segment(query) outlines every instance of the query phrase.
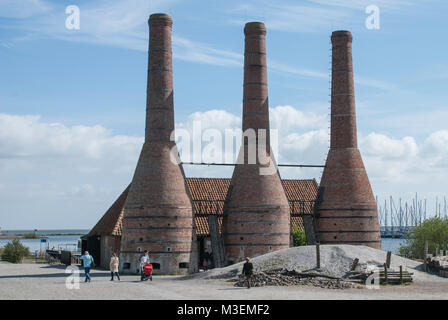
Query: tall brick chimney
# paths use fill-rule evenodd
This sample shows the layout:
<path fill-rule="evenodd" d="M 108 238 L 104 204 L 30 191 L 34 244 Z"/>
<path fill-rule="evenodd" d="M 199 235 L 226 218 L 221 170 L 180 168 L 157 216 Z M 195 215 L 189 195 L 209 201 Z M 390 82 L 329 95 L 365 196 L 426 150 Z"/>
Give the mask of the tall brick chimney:
<path fill-rule="evenodd" d="M 223 224 L 223 233 L 227 262 L 234 263 L 240 261 L 247 257 L 252 257 L 276 250 L 290 247 L 290 209 L 273 156 L 270 151 L 268 93 L 265 39 L 266 31 L 264 24 L 260 22 L 246 23 L 244 31 L 245 35 L 243 113 L 242 128 L 246 134 L 248 130 L 256 133 L 266 131 L 266 140 L 255 146 L 254 140 L 243 139 L 238 162 L 234 169 L 225 210 Z M 251 155 L 248 150 L 256 150 L 255 161 L 250 161 Z"/>
<path fill-rule="evenodd" d="M 320 185 L 319 192 L 320 203 L 317 207 L 317 223 L 318 239 L 321 243 L 332 244 L 347 244 L 366 245 L 374 248 L 381 249 L 381 242 L 376 202 L 370 184 L 357 144 L 356 113 L 354 93 L 352 54 L 352 34 L 348 31 L 334 31 L 332 35 L 332 79 L 331 102 L 331 138 L 330 147 Z"/>
<path fill-rule="evenodd" d="M 121 244 L 121 268 L 125 271 L 135 272 L 138 267 L 138 260 L 144 250 L 148 250 L 155 274 L 163 274 L 184 273 L 194 271 L 197 266 L 192 253 L 193 237 L 193 220 L 192 205 L 182 166 L 172 161 L 171 152 L 177 156 L 176 142 L 169 140 L 174 128 L 173 87 L 171 37 L 172 20 L 168 14 L 152 14 L 149 19 L 150 38 L 149 45 L 147 99 L 145 140 L 129 191 L 124 210 L 122 239 Z"/>

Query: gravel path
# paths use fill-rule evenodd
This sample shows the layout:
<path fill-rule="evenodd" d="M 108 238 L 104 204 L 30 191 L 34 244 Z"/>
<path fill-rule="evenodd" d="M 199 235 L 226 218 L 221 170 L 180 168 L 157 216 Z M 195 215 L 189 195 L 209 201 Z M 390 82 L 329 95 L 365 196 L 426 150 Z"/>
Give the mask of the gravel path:
<path fill-rule="evenodd" d="M 211 276 L 224 275 L 235 269 L 239 269 L 238 265 L 217 269 L 187 277 L 173 276 L 154 276 L 154 281 L 140 282 L 138 276 L 130 275 L 122 276 L 122 281 L 111 282 L 109 272 L 102 270 L 92 270 L 92 283 L 80 282 L 80 288 L 71 290 L 66 288 L 66 278 L 65 267 L 34 264 L 21 264 L 17 265 L 0 262 L 0 299 L 136 299 L 159 300 L 175 299 L 186 300 L 197 300 L 226 299 L 230 300 L 251 299 L 292 299 L 296 300 L 311 299 L 448 299 L 448 279 L 416 272 L 416 279 L 413 284 L 404 286 L 382 286 L 380 290 L 357 289 L 347 289 L 343 290 L 325 289 L 308 286 L 274 287 L 259 287 L 250 289 L 234 287 L 232 282 L 221 279 L 205 279 Z M 272 266 L 270 255 L 278 255 L 276 262 L 289 261 L 291 267 L 301 265 L 305 268 L 314 268 L 313 263 L 303 264 L 304 259 L 314 261 L 312 246 L 302 248 L 292 248 L 264 255 L 253 259 L 256 269 Z M 322 246 L 322 268 L 337 273 L 351 264 L 348 258 L 342 262 L 327 267 L 328 262 L 339 261 L 340 256 L 346 256 L 350 251 L 355 256 L 360 253 L 356 251 L 361 247 L 332 249 L 328 246 Z M 385 258 L 385 252 L 375 258 L 376 253 L 372 251 L 372 255 L 364 259 L 359 255 L 361 262 L 378 260 L 381 264 Z M 412 268 L 416 267 L 418 263 L 400 260 L 394 255 L 392 261 L 392 266 L 402 263 Z M 289 250 L 297 250 L 296 254 L 285 252 Z M 301 255 L 308 252 L 308 259 Z M 285 256 L 291 256 L 288 261 Z M 354 247 L 352 246 L 337 246 L 341 247 Z"/>

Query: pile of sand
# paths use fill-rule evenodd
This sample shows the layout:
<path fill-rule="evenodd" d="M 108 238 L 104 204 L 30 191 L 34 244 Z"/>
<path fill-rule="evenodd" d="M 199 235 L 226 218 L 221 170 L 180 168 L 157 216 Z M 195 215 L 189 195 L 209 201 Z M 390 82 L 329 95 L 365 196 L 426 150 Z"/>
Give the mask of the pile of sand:
<path fill-rule="evenodd" d="M 369 247 L 356 245 L 321 245 L 320 248 L 321 273 L 337 277 L 343 277 L 349 270 L 355 258 L 359 259 L 357 270 L 364 268 L 368 265 L 382 266 L 385 263 L 387 252 Z M 251 259 L 254 266 L 254 272 L 266 271 L 270 270 L 283 268 L 288 270 L 305 271 L 311 270 L 316 268 L 316 247 L 312 246 L 307 246 L 295 247 L 272 252 Z M 414 273 L 413 277 L 414 281 L 443 281 L 442 278 L 422 272 L 421 262 L 416 261 L 404 258 L 396 255 L 392 255 L 391 262 L 391 268 L 397 268 L 401 265 L 404 269 Z M 193 275 L 205 279 L 226 279 L 235 278 L 241 273 L 244 262 L 240 262 L 223 268 L 219 268 Z"/>

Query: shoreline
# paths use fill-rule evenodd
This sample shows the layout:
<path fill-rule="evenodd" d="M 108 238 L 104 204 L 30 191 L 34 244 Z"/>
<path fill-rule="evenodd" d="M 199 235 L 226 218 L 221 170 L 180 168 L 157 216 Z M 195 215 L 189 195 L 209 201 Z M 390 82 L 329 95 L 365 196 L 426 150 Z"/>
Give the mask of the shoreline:
<path fill-rule="evenodd" d="M 30 237 L 25 236 L 22 234 L 0 234 L 0 239 L 8 240 L 17 239 L 49 239 L 50 237 L 61 236 L 77 236 L 81 237 L 85 235 L 86 234 L 76 233 L 60 233 L 56 234 L 50 234 L 38 235 Z"/>

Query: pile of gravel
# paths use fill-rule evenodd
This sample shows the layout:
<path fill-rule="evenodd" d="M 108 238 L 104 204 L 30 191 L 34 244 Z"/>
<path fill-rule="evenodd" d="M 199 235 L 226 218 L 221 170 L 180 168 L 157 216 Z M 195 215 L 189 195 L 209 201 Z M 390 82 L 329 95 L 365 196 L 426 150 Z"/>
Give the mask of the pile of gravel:
<path fill-rule="evenodd" d="M 321 267 L 319 272 L 330 276 L 342 278 L 347 274 L 355 258 L 359 259 L 357 270 L 365 269 L 368 266 L 381 266 L 385 263 L 387 252 L 369 247 L 356 245 L 320 245 Z M 295 270 L 299 272 L 304 272 L 316 269 L 316 251 L 315 246 L 310 245 L 279 250 L 255 257 L 251 260 L 254 266 L 255 273 L 278 269 Z M 199 277 L 207 279 L 237 279 L 239 274 L 241 274 L 244 262 L 240 262 L 223 268 L 218 268 L 202 273 L 196 274 L 195 277 Z M 401 265 L 405 269 L 413 269 L 415 280 L 428 280 L 429 275 L 419 272 L 421 263 L 416 261 L 404 258 L 396 255 L 392 255 L 391 262 L 391 268 L 397 268 Z"/>
<path fill-rule="evenodd" d="M 252 275 L 251 280 L 251 286 L 255 287 L 270 286 L 284 286 L 305 285 L 309 285 L 329 289 L 340 289 L 355 288 L 360 287 L 356 284 L 340 279 L 332 279 L 316 276 L 312 276 L 313 272 L 304 274 L 296 272 L 295 270 L 289 271 L 285 269 L 277 269 L 264 272 L 259 272 Z M 246 276 L 240 275 L 234 286 L 241 287 L 246 287 L 247 283 Z"/>

